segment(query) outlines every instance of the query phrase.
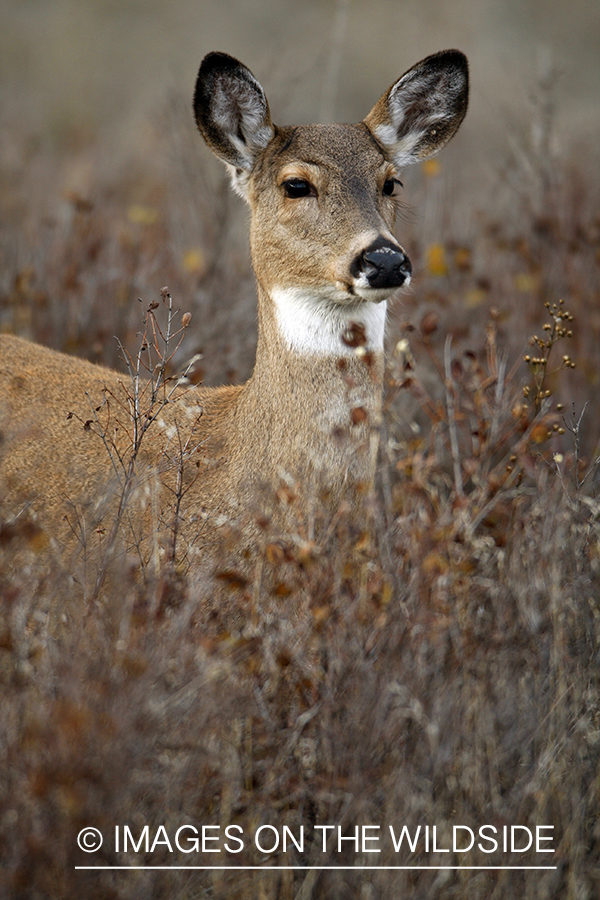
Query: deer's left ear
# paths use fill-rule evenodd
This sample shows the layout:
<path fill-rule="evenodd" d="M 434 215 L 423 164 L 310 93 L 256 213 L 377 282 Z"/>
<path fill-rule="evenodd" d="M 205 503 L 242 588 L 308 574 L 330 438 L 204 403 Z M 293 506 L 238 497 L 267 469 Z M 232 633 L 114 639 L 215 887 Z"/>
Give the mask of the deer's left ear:
<path fill-rule="evenodd" d="M 466 114 L 469 88 L 468 65 L 466 57 L 459 50 L 447 50 L 430 56 L 418 63 L 395 82 L 376 104 L 364 121 L 372 133 L 384 147 L 398 168 L 426 159 L 439 151 L 453 136 Z"/>

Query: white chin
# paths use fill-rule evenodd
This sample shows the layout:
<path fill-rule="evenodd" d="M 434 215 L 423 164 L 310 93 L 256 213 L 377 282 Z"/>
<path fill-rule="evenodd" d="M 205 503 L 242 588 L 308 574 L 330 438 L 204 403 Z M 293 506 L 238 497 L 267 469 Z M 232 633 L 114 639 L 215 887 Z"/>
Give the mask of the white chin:
<path fill-rule="evenodd" d="M 410 282 L 410 276 L 407 276 L 402 285 L 394 287 L 378 288 L 374 288 L 363 282 L 360 278 L 355 281 L 353 285 L 354 296 L 366 301 L 373 303 L 378 304 L 390 298 L 395 292 L 408 286 Z"/>
<path fill-rule="evenodd" d="M 377 289 L 371 288 L 358 287 L 355 288 L 354 297 L 372 303 L 378 304 L 388 299 L 394 292 L 397 288 L 392 289 L 386 288 Z"/>
<path fill-rule="evenodd" d="M 372 295 L 363 297 L 347 292 L 336 291 L 334 297 L 328 292 L 316 292 L 295 288 L 273 288 L 270 293 L 275 306 L 280 333 L 289 347 L 299 353 L 341 356 L 354 355 L 355 350 L 343 343 L 342 334 L 351 323 L 364 325 L 367 341 L 366 348 L 375 351 L 383 351 L 386 311 L 385 297 L 391 292 L 370 291 L 370 295 L 381 294 L 376 300 Z"/>

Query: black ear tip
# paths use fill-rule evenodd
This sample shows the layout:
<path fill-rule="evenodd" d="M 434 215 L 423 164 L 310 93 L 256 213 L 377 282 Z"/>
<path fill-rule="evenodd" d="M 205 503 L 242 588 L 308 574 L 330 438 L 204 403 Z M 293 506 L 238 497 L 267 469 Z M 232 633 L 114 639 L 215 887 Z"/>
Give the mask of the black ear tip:
<path fill-rule="evenodd" d="M 461 51 L 457 49 L 451 49 L 444 51 L 442 53 L 448 60 L 448 61 L 453 63 L 464 68 L 468 68 L 468 61 L 466 55 Z"/>
<path fill-rule="evenodd" d="M 453 68 L 462 73 L 468 81 L 469 70 L 468 61 L 466 55 L 461 51 L 457 49 L 448 49 L 436 55 L 444 66 L 448 68 Z"/>
<path fill-rule="evenodd" d="M 463 52 L 457 49 L 447 49 L 431 55 L 422 61 L 422 64 L 437 70 L 450 69 L 454 69 L 461 73 L 467 78 L 469 69 L 467 57 Z"/>
<path fill-rule="evenodd" d="M 233 57 L 223 52 L 214 51 L 207 54 L 202 61 L 199 72 L 199 77 L 205 77 L 210 76 L 217 71 L 224 72 L 229 71 L 240 66 L 239 61 Z"/>

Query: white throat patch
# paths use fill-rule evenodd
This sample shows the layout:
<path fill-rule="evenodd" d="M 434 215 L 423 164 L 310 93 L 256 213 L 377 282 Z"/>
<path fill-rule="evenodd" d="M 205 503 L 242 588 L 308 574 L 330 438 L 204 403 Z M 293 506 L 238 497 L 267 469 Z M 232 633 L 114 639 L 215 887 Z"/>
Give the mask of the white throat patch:
<path fill-rule="evenodd" d="M 343 342 L 342 335 L 352 323 L 364 326 L 366 337 L 365 349 L 371 351 L 383 351 L 387 304 L 385 300 L 378 303 L 363 300 L 343 305 L 300 288 L 273 288 L 271 295 L 275 304 L 279 329 L 289 348 L 303 355 L 352 356 L 356 350 Z"/>

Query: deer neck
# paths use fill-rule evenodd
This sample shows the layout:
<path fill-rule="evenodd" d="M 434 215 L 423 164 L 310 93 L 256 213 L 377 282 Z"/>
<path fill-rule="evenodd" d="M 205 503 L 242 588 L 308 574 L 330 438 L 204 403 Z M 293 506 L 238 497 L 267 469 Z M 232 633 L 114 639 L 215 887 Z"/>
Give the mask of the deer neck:
<path fill-rule="evenodd" d="M 385 322 L 385 302 L 376 306 L 365 302 L 343 309 L 305 291 L 274 291 L 269 294 L 259 287 L 259 333 L 255 369 L 240 398 L 238 442 L 252 458 L 252 468 L 248 460 L 241 468 L 264 472 L 263 482 L 276 483 L 278 478 L 289 476 L 298 483 L 312 483 L 319 490 L 324 489 L 337 501 L 345 498 L 354 486 L 369 490 L 373 479 L 381 415 L 383 372 L 383 337 Z M 352 323 L 364 329 L 364 343 L 355 348 L 341 339 Z M 259 442 L 250 446 L 247 441 L 250 423 Z"/>
<path fill-rule="evenodd" d="M 274 289 L 269 293 L 259 286 L 259 327 L 257 353 L 253 379 L 270 387 L 272 402 L 289 402 L 291 385 L 296 403 L 304 402 L 310 410 L 327 407 L 329 398 L 358 391 L 370 402 L 377 398 L 381 401 L 383 355 L 386 303 L 374 304 L 361 301 L 345 306 L 328 301 L 309 289 Z"/>

